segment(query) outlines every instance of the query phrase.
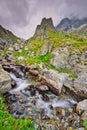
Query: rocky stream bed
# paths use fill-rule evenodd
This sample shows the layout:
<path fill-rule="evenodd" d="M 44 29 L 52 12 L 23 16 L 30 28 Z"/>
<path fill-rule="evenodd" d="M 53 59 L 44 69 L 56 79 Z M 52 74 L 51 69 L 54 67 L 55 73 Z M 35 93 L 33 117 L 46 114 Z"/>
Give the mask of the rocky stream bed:
<path fill-rule="evenodd" d="M 51 130 L 84 130 L 83 125 L 82 127 L 83 122 L 83 118 L 85 118 L 87 114 L 87 100 L 79 97 L 74 93 L 71 92 L 73 91 L 70 91 L 60 83 L 57 91 L 56 86 L 55 79 L 53 82 L 46 79 L 50 79 L 49 78 L 48 74 L 47 77 L 43 78 L 43 73 L 37 70 L 34 66 L 30 66 L 18 65 L 14 63 L 10 62 L 12 61 L 7 62 L 4 61 L 2 64 L 3 67 L 6 72 L 5 72 L 11 79 L 11 87 L 9 90 L 9 91 L 4 94 L 6 104 L 9 112 L 16 118 L 24 118 L 28 117 L 32 119 L 36 122 L 35 129 L 46 130 L 50 129 Z M 46 76 L 46 73 L 44 73 L 44 76 Z M 53 84 L 53 83 L 55 83 L 54 87 Z M 60 87 L 61 89 L 61 93 L 60 91 Z M 62 86 L 64 87 L 61 88 L 61 86 Z M 51 88 L 50 86 L 51 84 Z"/>

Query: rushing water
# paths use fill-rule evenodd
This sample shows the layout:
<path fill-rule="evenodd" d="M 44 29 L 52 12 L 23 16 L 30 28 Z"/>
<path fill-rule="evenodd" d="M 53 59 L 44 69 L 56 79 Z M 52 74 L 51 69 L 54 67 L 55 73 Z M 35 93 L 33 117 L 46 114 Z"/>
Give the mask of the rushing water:
<path fill-rule="evenodd" d="M 11 94 L 16 94 L 16 93 L 21 91 L 22 90 L 23 90 L 29 86 L 30 85 L 28 81 L 29 80 L 20 79 L 22 78 L 17 78 L 14 74 L 10 73 L 9 74 L 11 77 L 16 83 L 16 88 L 15 88 L 11 90 L 10 91 Z"/>
<path fill-rule="evenodd" d="M 9 91 L 10 92 L 10 96 L 8 96 L 7 101 L 11 103 L 8 103 L 9 109 L 10 109 L 10 113 L 11 113 L 17 118 L 24 118 L 28 116 L 34 119 L 49 118 L 54 118 L 58 119 L 58 115 L 57 117 L 55 113 L 55 108 L 59 107 L 66 108 L 64 109 L 71 107 L 73 107 L 77 102 L 68 95 L 66 97 L 66 95 L 59 97 L 54 94 L 53 93 L 49 91 L 41 92 L 34 88 L 30 89 L 29 90 L 29 85 L 32 85 L 30 84 L 28 79 L 25 79 L 22 75 L 22 78 L 17 78 L 13 73 L 9 73 L 9 74 L 14 81 L 15 81 L 16 85 L 17 86 Z"/>

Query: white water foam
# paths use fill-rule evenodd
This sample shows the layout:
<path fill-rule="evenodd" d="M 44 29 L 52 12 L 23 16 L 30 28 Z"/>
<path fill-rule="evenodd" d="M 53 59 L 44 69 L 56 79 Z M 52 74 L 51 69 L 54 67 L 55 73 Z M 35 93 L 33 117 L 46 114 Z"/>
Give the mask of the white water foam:
<path fill-rule="evenodd" d="M 16 83 L 16 88 L 15 88 L 11 90 L 10 91 L 11 94 L 15 94 L 15 93 L 25 89 L 26 88 L 30 85 L 27 80 L 25 80 L 18 78 L 13 74 L 9 73 L 9 74 L 11 77 Z"/>

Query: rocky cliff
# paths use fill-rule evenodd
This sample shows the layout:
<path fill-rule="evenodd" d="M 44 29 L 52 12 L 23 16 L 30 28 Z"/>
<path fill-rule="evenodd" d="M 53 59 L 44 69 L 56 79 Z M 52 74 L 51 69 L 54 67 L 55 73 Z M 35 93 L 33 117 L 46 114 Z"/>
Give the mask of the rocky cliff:
<path fill-rule="evenodd" d="M 17 49 L 17 47 L 18 45 L 16 44 L 20 44 L 20 47 L 22 42 L 23 44 L 24 40 L 20 38 L 19 38 L 16 36 L 10 31 L 4 28 L 0 25 L 0 50 L 4 50 L 8 49 L 12 50 Z"/>
<path fill-rule="evenodd" d="M 47 18 L 43 18 L 40 25 L 37 26 L 35 33 L 35 35 L 40 35 L 50 30 L 55 30 L 55 28 L 53 24 L 53 22 L 51 18 L 45 19 Z"/>

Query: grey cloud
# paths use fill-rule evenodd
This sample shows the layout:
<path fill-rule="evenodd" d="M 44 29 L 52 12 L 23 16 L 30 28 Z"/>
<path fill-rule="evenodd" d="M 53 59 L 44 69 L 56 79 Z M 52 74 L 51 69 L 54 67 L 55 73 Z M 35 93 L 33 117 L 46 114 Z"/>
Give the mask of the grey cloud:
<path fill-rule="evenodd" d="M 40 24 L 42 18 L 45 17 L 52 17 L 53 19 L 54 25 L 57 25 L 62 18 L 67 17 L 87 17 L 86 9 L 87 7 L 87 0 L 0 0 L 0 24 L 1 24 L 12 31 L 17 35 L 26 38 L 28 38 L 33 35 L 34 32 L 37 25 L 38 24 Z"/>
<path fill-rule="evenodd" d="M 67 8 L 65 12 L 65 13 L 69 15 L 69 16 L 82 18 L 83 17 L 87 17 L 87 0 L 66 0 L 67 4 Z"/>
<path fill-rule="evenodd" d="M 28 0 L 1 0 L 0 2 L 1 10 L 2 8 L 0 15 L 0 22 L 2 22 L 6 24 L 7 22 L 8 26 L 10 24 L 18 25 L 19 26 L 23 26 L 27 24 L 28 23 L 27 16 L 29 12 L 29 5 L 27 1 Z"/>

